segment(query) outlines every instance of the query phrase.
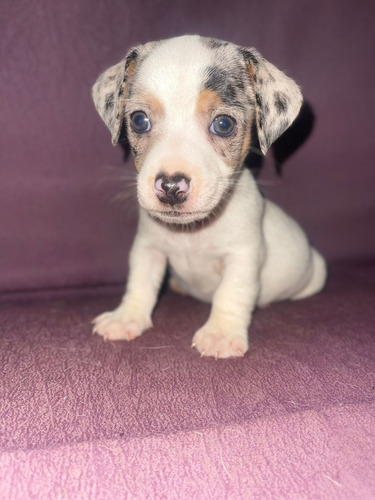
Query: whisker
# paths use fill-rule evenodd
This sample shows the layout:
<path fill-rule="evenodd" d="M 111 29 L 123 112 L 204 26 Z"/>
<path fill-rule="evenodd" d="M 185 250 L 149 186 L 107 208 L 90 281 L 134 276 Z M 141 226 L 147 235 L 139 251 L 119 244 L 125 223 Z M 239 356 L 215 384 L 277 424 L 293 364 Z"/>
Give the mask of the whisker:
<path fill-rule="evenodd" d="M 125 202 L 128 201 L 132 200 L 137 201 L 137 199 L 136 192 L 132 191 L 125 192 L 123 191 L 111 197 L 110 202 L 111 203 Z"/>

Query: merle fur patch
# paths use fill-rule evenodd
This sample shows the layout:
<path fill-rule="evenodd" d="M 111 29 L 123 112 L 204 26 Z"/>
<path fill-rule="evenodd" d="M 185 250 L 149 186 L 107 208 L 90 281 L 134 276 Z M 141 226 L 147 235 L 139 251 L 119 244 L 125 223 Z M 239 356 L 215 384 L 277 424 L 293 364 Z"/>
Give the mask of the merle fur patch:
<path fill-rule="evenodd" d="M 125 71 L 127 71 L 131 62 L 135 61 L 137 59 L 138 55 L 138 49 L 134 49 L 127 55 L 126 60 L 125 67 Z"/>
<path fill-rule="evenodd" d="M 105 111 L 109 111 L 108 110 L 113 108 L 114 104 L 114 93 L 112 92 L 105 96 Z"/>
<path fill-rule="evenodd" d="M 274 102 L 278 115 L 283 114 L 287 112 L 288 105 L 288 101 L 285 95 L 280 92 L 275 92 L 274 95 Z"/>
<path fill-rule="evenodd" d="M 212 49 L 217 49 L 225 46 L 229 43 L 215 38 L 204 38 L 203 36 L 202 40 L 205 45 Z"/>
<path fill-rule="evenodd" d="M 237 75 L 231 75 L 228 71 L 217 66 L 211 66 L 206 69 L 206 79 L 204 83 L 204 88 L 215 91 L 220 97 L 223 103 L 229 105 L 241 108 L 244 106 L 243 100 L 240 94 L 244 89 L 243 79 Z"/>
<path fill-rule="evenodd" d="M 242 55 L 246 62 L 251 63 L 255 65 L 257 65 L 259 64 L 259 60 L 258 59 L 249 49 L 241 48 L 240 47 L 239 51 L 241 55 Z"/>

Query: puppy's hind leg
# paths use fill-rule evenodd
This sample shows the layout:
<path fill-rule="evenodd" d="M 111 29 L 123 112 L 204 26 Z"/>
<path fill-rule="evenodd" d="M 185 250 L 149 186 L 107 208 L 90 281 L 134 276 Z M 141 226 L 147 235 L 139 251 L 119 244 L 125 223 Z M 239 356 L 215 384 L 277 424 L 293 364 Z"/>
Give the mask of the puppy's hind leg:
<path fill-rule="evenodd" d="M 325 284 L 326 280 L 327 272 L 325 260 L 313 247 L 311 257 L 311 262 L 312 270 L 310 279 L 306 286 L 299 292 L 290 299 L 297 300 L 309 297 L 310 296 L 321 291 Z"/>

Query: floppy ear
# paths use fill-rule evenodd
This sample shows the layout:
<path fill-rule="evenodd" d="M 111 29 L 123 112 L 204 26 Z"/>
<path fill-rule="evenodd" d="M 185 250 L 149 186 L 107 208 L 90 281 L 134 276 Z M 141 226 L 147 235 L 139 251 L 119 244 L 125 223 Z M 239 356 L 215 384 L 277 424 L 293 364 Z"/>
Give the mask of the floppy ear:
<path fill-rule="evenodd" d="M 241 50 L 247 65 L 255 96 L 256 123 L 259 142 L 262 153 L 265 154 L 272 143 L 290 126 L 297 116 L 301 107 L 303 99 L 301 92 L 297 84 L 265 59 L 254 49 L 241 49 Z"/>
<path fill-rule="evenodd" d="M 128 52 L 126 56 L 122 61 L 106 70 L 103 74 L 100 75 L 93 87 L 92 92 L 94 103 L 99 114 L 111 132 L 113 146 L 118 143 L 124 118 L 125 103 L 129 87 L 129 83 L 136 66 L 150 51 L 158 42 L 150 42 L 143 45 L 135 47 Z"/>
<path fill-rule="evenodd" d="M 118 141 L 124 116 L 125 100 L 125 96 L 128 78 L 130 78 L 135 66 L 138 55 L 138 51 L 136 47 L 128 53 L 124 60 L 106 70 L 103 74 L 100 75 L 93 87 L 92 94 L 95 106 L 99 114 L 111 132 L 112 140 L 112 144 L 116 145 Z"/>

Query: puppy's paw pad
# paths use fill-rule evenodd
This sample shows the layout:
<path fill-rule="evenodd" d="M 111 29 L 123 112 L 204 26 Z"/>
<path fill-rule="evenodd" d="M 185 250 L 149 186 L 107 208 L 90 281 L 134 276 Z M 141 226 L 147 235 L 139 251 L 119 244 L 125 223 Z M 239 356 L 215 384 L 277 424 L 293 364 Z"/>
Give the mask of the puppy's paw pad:
<path fill-rule="evenodd" d="M 145 329 L 151 326 L 150 322 L 121 317 L 121 315 L 116 311 L 104 313 L 93 320 L 94 327 L 93 328 L 93 333 L 102 336 L 106 341 L 125 340 L 129 341 L 134 339 L 141 335 Z"/>
<path fill-rule="evenodd" d="M 223 332 L 211 330 L 207 327 L 203 327 L 197 331 L 193 338 L 193 345 L 201 355 L 201 357 L 211 356 L 216 359 L 234 357 L 243 357 L 248 349 L 247 333 L 235 334 L 227 334 Z"/>

